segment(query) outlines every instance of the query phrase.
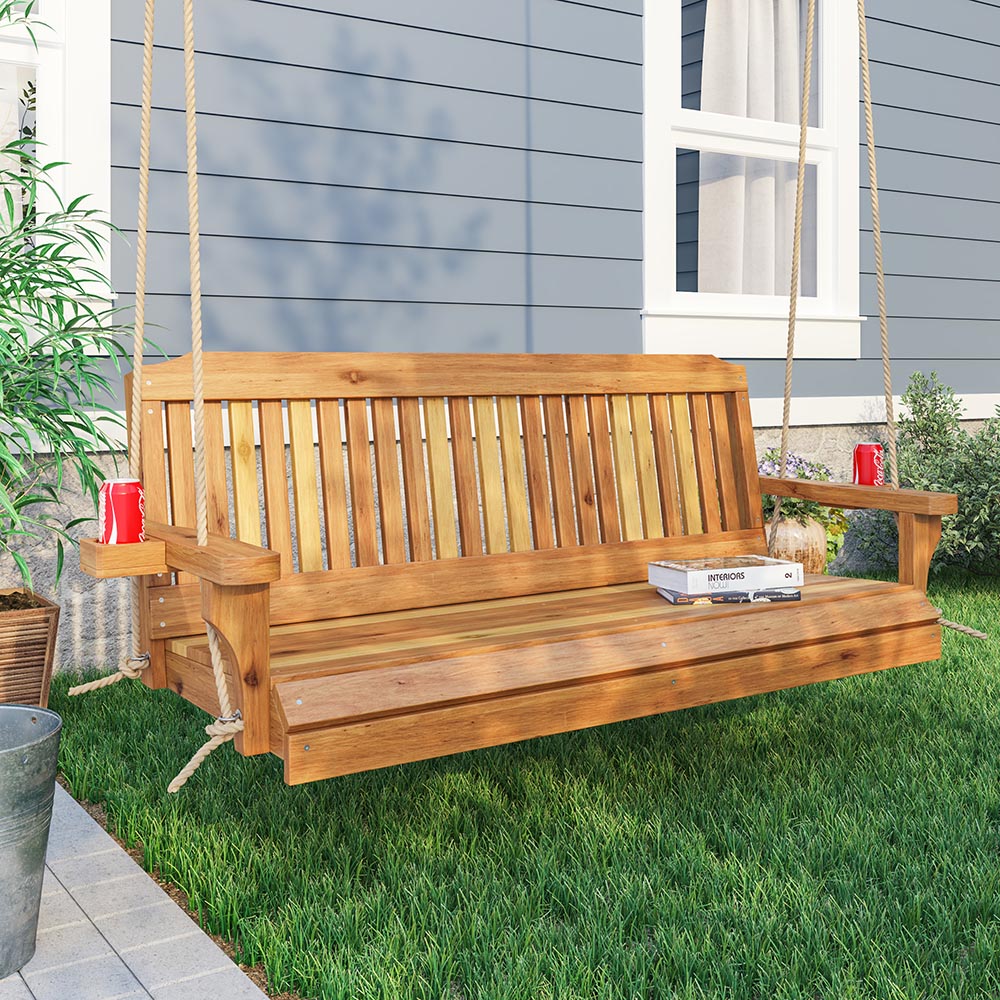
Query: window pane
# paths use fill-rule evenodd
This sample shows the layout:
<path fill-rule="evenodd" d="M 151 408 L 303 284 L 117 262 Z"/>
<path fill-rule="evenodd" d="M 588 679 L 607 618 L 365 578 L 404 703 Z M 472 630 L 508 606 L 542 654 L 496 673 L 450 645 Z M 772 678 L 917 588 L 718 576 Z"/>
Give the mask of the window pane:
<path fill-rule="evenodd" d="M 28 150 L 34 152 L 33 141 L 36 137 L 35 68 L 9 63 L 0 63 L 0 146 L 5 147 L 18 140 L 29 140 Z M 27 202 L 27 190 L 14 179 L 9 179 L 5 185 L 12 194 L 17 212 L 14 222 L 19 222 L 22 217 L 21 206 Z M 5 156 L 0 167 L 13 174 L 22 173 L 24 168 L 20 160 L 12 156 Z M 0 214 L 5 226 L 9 225 L 7 213 L 5 209 Z"/>
<path fill-rule="evenodd" d="M 678 0 L 682 5 L 682 107 L 769 121 L 798 123 L 800 115 L 800 98 L 808 0 Z M 817 21 L 811 93 L 810 125 L 819 126 L 819 11 L 822 0 L 817 0 Z"/>
<path fill-rule="evenodd" d="M 797 166 L 791 162 L 680 149 L 677 154 L 677 291 L 741 294 L 788 295 L 790 281 Z M 806 169 L 803 214 L 803 233 L 800 272 L 800 295 L 815 298 L 817 290 L 816 166 L 809 164 Z"/>

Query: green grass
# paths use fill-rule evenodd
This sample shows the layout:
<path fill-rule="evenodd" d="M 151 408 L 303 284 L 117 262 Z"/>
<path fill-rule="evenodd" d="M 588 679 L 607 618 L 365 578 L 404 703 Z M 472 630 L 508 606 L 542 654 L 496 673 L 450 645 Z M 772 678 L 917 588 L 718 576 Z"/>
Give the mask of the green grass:
<path fill-rule="evenodd" d="M 997 997 L 1000 993 L 1000 645 L 946 634 L 943 661 L 294 788 L 284 787 L 276 758 L 241 759 L 228 747 L 215 753 L 178 797 L 165 794 L 166 784 L 202 740 L 203 715 L 173 695 L 125 684 L 69 702 L 63 677 L 56 683 L 52 704 L 66 719 L 61 755 L 64 774 L 77 797 L 106 803 L 111 827 L 125 841 L 144 845 L 146 864 L 187 891 L 207 928 L 236 942 L 241 961 L 264 965 L 273 986 L 320 998 L 483 1000 L 731 998 L 744 1000 Z M 950 575 L 931 585 L 947 616 L 989 630 L 1000 620 L 1000 582 Z"/>

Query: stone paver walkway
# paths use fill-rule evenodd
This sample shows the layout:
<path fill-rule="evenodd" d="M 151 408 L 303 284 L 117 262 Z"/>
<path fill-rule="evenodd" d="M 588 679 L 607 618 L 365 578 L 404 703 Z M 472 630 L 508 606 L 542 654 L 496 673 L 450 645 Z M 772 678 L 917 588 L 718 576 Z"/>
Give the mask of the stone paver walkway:
<path fill-rule="evenodd" d="M 266 1000 L 265 996 L 201 929 L 61 787 L 57 787 L 46 865 L 35 956 L 19 973 L 0 981 L 0 1000 Z"/>

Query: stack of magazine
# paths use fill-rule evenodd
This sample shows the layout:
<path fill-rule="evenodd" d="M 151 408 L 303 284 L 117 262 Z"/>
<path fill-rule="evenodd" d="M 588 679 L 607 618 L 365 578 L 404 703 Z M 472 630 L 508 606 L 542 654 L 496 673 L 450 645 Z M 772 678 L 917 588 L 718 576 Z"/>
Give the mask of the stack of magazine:
<path fill-rule="evenodd" d="M 668 602 L 679 605 L 748 603 L 774 603 L 800 600 L 804 577 L 801 563 L 755 555 L 649 562 L 647 579 Z"/>

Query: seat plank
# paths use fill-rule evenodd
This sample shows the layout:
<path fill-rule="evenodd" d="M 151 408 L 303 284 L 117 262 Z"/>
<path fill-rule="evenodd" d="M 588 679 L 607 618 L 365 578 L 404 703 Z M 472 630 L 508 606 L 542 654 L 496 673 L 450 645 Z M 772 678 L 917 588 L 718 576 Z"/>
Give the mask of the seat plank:
<path fill-rule="evenodd" d="M 382 532 L 383 561 L 387 564 L 405 562 L 407 558 L 399 474 L 399 459 L 394 408 L 392 398 L 380 398 L 371 400 L 371 407 L 376 476 L 378 489 L 378 506 Z"/>
<path fill-rule="evenodd" d="M 413 561 L 425 561 L 433 558 L 423 443 L 421 428 L 419 399 L 402 397 L 398 402 L 399 427 L 407 526 L 411 555 Z"/>
<path fill-rule="evenodd" d="M 320 472 L 327 550 L 328 567 L 333 570 L 351 567 L 351 552 L 344 464 L 343 438 L 339 400 L 319 399 L 316 405 L 317 428 L 320 457 Z"/>
<path fill-rule="evenodd" d="M 309 400 L 289 400 L 288 406 L 289 442 L 295 510 L 296 535 L 298 546 L 299 569 L 304 572 L 323 570 L 323 550 L 321 537 L 314 439 L 312 407 Z"/>
<path fill-rule="evenodd" d="M 437 559 L 458 558 L 458 549 L 454 494 L 452 488 L 452 472 L 451 455 L 444 398 L 438 397 L 424 399 L 424 414 L 432 508 L 434 521 L 434 540 Z"/>
<path fill-rule="evenodd" d="M 530 551 L 533 547 L 525 486 L 525 466 L 522 457 L 522 444 L 519 420 L 518 402 L 515 396 L 499 396 L 497 400 L 502 459 L 504 472 L 504 485 L 511 550 L 517 552 Z"/>
<path fill-rule="evenodd" d="M 239 540 L 255 545 L 260 545 L 262 538 L 257 473 L 257 457 L 253 419 L 253 407 L 249 401 L 230 401 L 228 408 L 230 428 L 230 451 L 231 457 L 236 535 Z"/>

